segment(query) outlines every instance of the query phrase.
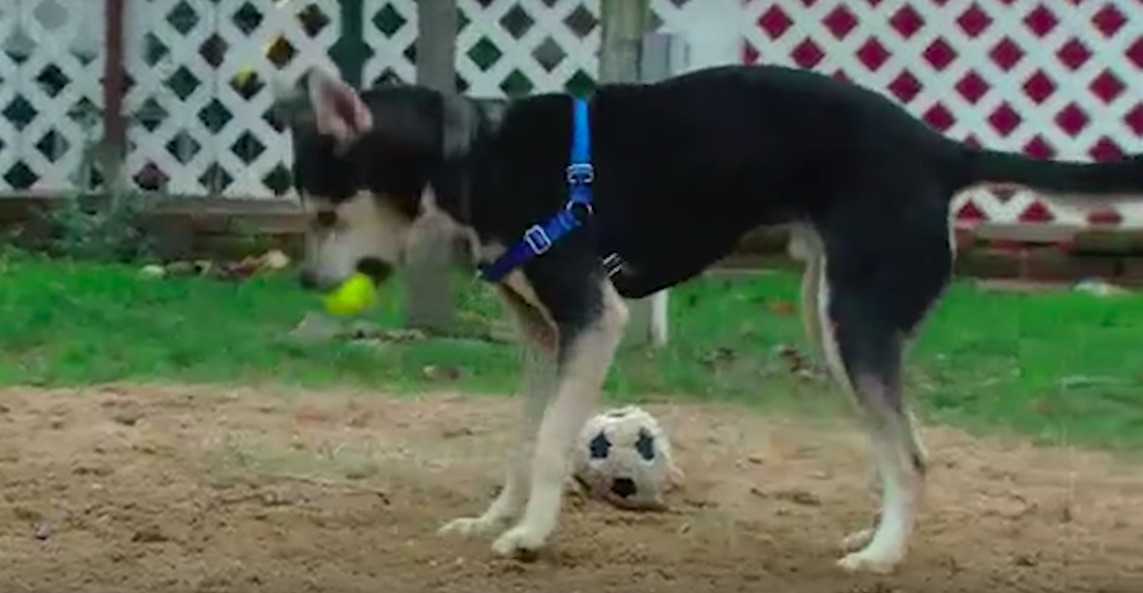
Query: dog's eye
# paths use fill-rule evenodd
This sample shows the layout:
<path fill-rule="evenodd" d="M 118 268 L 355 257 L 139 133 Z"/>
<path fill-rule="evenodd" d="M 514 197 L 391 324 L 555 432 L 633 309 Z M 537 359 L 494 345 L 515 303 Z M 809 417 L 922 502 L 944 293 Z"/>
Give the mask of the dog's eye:
<path fill-rule="evenodd" d="M 338 217 L 335 211 L 320 211 L 316 213 L 314 223 L 321 228 L 330 228 L 336 225 L 338 221 Z"/>

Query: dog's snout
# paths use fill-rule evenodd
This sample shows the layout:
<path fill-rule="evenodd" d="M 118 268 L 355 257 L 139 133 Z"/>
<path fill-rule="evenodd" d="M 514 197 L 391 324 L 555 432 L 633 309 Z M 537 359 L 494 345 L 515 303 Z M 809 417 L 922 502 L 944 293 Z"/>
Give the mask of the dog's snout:
<path fill-rule="evenodd" d="M 356 267 L 358 272 L 368 275 L 375 283 L 379 284 L 386 280 L 393 272 L 393 268 L 389 263 L 377 258 L 368 257 L 359 261 Z"/>

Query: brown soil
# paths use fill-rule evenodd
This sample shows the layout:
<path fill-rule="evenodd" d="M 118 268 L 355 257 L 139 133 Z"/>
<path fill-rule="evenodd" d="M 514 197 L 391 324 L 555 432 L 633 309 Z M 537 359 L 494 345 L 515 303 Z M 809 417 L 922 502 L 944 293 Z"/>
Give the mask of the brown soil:
<path fill-rule="evenodd" d="M 926 431 L 934 461 L 927 504 L 910 559 L 895 576 L 848 576 L 833 567 L 842 533 L 864 526 L 873 508 L 861 438 L 846 429 L 769 418 L 730 407 L 651 406 L 672 435 L 687 484 L 670 498 L 671 512 L 645 514 L 626 512 L 571 496 L 552 546 L 531 564 L 494 558 L 486 541 L 462 541 L 434 535 L 445 520 L 481 511 L 495 489 L 514 408 L 508 399 L 439 396 L 411 402 L 358 393 L 298 393 L 277 391 L 123 387 L 73 391 L 0 391 L 0 592 L 13 593 L 240 591 L 498 592 L 549 591 L 560 593 L 786 591 L 855 592 L 1045 591 L 1138 593 L 1143 590 L 1143 476 L 1140 466 L 1069 448 L 1039 449 L 1011 440 L 974 438 L 945 428 Z"/>

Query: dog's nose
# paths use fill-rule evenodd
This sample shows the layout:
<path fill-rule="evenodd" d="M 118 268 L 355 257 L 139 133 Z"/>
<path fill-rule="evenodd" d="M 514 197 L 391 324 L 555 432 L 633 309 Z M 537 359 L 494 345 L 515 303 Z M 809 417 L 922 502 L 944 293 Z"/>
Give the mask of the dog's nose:
<path fill-rule="evenodd" d="M 316 289 L 318 285 L 316 274 L 308 270 L 304 270 L 300 273 L 299 280 L 300 284 L 304 289 L 311 290 Z"/>

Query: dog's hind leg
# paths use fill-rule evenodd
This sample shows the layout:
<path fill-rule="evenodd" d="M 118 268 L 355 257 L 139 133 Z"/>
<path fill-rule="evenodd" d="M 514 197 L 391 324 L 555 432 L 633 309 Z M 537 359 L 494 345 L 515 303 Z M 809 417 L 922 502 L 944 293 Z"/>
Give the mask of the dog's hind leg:
<path fill-rule="evenodd" d="M 540 548 L 557 525 L 565 479 L 568 473 L 575 438 L 597 403 L 605 376 L 624 331 L 628 315 L 625 304 L 608 281 L 604 280 L 594 290 L 600 290 L 598 310 L 590 311 L 587 319 L 561 325 L 560 346 L 556 397 L 544 414 L 540 426 L 531 468 L 531 488 L 524 515 L 520 522 L 494 542 L 493 547 L 498 554 L 510 556 L 534 552 Z"/>
<path fill-rule="evenodd" d="M 902 354 L 906 337 L 940 292 L 933 287 L 941 286 L 947 277 L 947 262 L 938 256 L 924 267 L 889 261 L 892 255 L 880 254 L 877 261 L 854 261 L 852 255 L 829 253 L 822 263 L 819 291 L 819 313 L 824 324 L 823 349 L 836 379 L 856 397 L 871 442 L 873 457 L 882 488 L 880 517 L 874 528 L 860 531 L 846 539 L 843 545 L 853 551 L 838 563 L 848 571 L 890 572 L 904 559 L 923 494 L 926 455 L 903 397 L 901 381 Z M 917 281 L 908 297 L 900 297 L 901 285 L 895 285 L 894 279 L 902 282 Z"/>
<path fill-rule="evenodd" d="M 801 313 L 806 336 L 811 345 L 821 353 L 822 347 L 822 330 L 818 300 L 820 291 L 821 265 L 824 256 L 819 236 L 810 228 L 799 225 L 791 229 L 791 236 L 788 251 L 792 258 L 803 262 L 805 266 L 801 288 Z"/>
<path fill-rule="evenodd" d="M 542 312 L 522 299 L 508 288 L 502 288 L 502 298 L 516 322 L 523 348 L 522 374 L 523 407 L 519 433 L 509 449 L 504 484 L 498 495 L 482 515 L 455 519 L 441 528 L 440 534 L 457 534 L 465 536 L 496 535 L 506 529 L 518 516 L 527 500 L 530 482 L 529 476 L 532 446 L 543 414 L 555 389 L 555 328 Z"/>

